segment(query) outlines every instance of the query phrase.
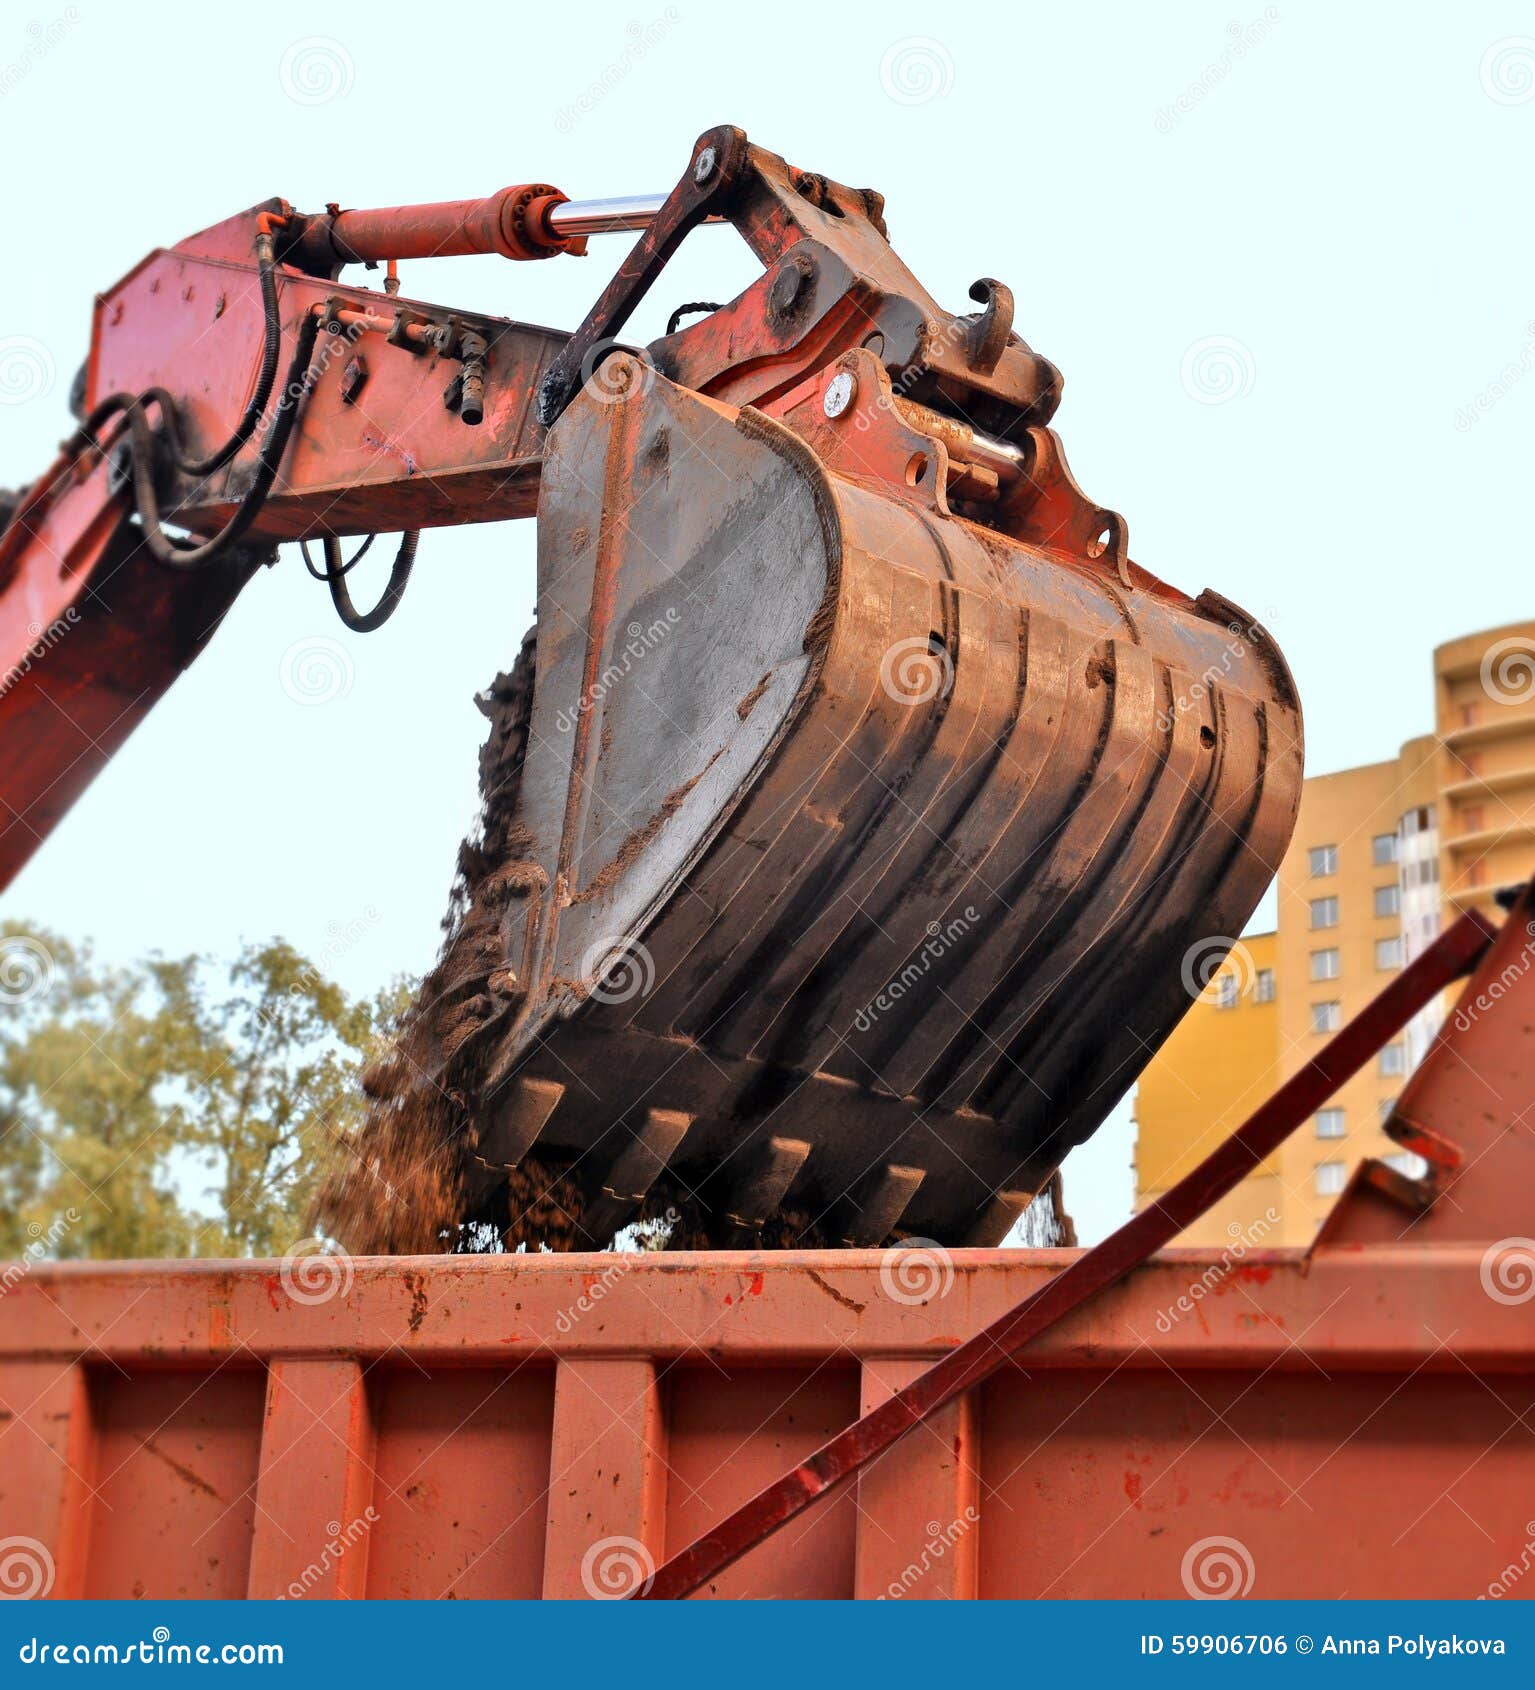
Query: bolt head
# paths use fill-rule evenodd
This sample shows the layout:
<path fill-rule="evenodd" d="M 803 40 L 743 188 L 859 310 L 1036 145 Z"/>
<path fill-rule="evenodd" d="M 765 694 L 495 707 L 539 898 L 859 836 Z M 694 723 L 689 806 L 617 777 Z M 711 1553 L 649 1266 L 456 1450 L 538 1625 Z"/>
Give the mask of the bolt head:
<path fill-rule="evenodd" d="M 701 186 L 708 182 L 715 172 L 717 161 L 716 150 L 712 147 L 706 147 L 699 154 L 695 163 L 693 177 L 696 185 Z"/>
<path fill-rule="evenodd" d="M 824 415 L 829 419 L 838 418 L 848 410 L 856 394 L 856 381 L 851 372 L 843 370 L 835 374 L 826 387 L 823 404 Z"/>

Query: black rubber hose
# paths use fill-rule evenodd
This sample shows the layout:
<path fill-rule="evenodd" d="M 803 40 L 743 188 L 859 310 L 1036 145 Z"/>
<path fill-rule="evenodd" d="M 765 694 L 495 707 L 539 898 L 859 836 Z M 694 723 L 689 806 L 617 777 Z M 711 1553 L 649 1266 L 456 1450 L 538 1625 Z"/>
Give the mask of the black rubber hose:
<path fill-rule="evenodd" d="M 271 488 L 310 383 L 309 366 L 319 329 L 319 319 L 308 313 L 302 318 L 281 395 L 258 456 L 255 476 L 234 512 L 217 533 L 204 542 L 184 542 L 164 533 L 153 479 L 156 441 L 141 401 L 128 399 L 123 406 L 131 438 L 134 493 L 146 543 L 156 559 L 171 568 L 189 571 L 209 563 L 242 536 L 257 516 Z M 97 407 L 95 414 L 126 396 L 118 395 Z"/>
<path fill-rule="evenodd" d="M 326 569 L 316 568 L 309 553 L 308 542 L 303 540 L 299 542 L 300 551 L 307 571 L 313 579 L 327 582 L 346 575 L 362 560 L 378 537 L 370 533 L 364 539 L 357 551 L 337 571 L 328 565 Z"/>
<path fill-rule="evenodd" d="M 353 604 L 345 578 L 349 566 L 342 563 L 341 543 L 333 538 L 323 541 L 327 567 L 326 574 L 334 606 L 340 619 L 347 628 L 360 633 L 371 632 L 384 624 L 394 612 L 403 594 L 412 569 L 419 540 L 419 531 L 408 531 L 402 534 L 388 583 L 378 603 L 367 613 L 359 613 Z"/>

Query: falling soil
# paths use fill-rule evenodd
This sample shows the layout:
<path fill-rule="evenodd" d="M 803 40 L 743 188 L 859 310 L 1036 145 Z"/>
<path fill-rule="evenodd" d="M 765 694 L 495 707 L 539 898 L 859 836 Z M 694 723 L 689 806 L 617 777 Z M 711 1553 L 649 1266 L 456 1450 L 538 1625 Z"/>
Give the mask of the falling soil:
<path fill-rule="evenodd" d="M 581 1219 L 597 1195 L 599 1170 L 552 1157 L 526 1157 L 481 1207 L 470 1202 L 468 1176 L 476 1165 L 482 1098 L 500 1041 L 518 1006 L 522 989 L 504 954 L 501 934 L 505 909 L 514 896 L 544 882 L 544 870 L 531 857 L 534 840 L 514 816 L 532 712 L 535 634 L 530 631 L 510 674 L 502 673 L 477 701 L 490 724 L 479 762 L 481 809 L 476 827 L 460 847 L 439 958 L 361 1083 L 369 1106 L 356 1134 L 337 1140 L 315 1204 L 314 1224 L 357 1254 L 429 1254 L 458 1251 L 599 1249 L 611 1240 L 588 1238 Z M 709 1194 L 663 1178 L 652 1188 L 638 1216 L 641 1242 L 653 1248 L 693 1250 L 827 1248 L 840 1241 L 824 1230 L 829 1218 L 786 1207 L 757 1227 L 745 1227 L 709 1202 Z M 1045 1244 L 1071 1240 L 1057 1175 L 1039 1212 L 1030 1242 Z M 687 786 L 667 799 L 656 825 L 687 796 Z M 647 841 L 632 837 L 619 856 L 629 861 Z"/>

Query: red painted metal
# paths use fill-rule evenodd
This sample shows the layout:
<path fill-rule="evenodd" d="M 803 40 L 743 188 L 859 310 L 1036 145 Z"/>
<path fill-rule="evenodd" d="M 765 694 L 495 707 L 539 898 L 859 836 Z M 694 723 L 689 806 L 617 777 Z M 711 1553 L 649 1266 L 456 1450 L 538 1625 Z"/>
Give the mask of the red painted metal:
<path fill-rule="evenodd" d="M 1323 1238 L 1313 1250 L 1172 1250 L 1103 1276 L 1104 1254 L 1039 1251 L 744 1253 L 17 1266 L 0 1295 L 0 1537 L 28 1539 L 52 1596 L 609 1596 L 627 1593 L 704 1536 L 718 1540 L 766 1481 L 965 1347 L 965 1334 L 1010 1330 L 1067 1300 L 1080 1304 L 998 1367 L 706 1584 L 707 1595 L 765 1597 L 1161 1597 L 1196 1593 L 1202 1550 L 1234 1560 L 1241 1595 L 1432 1598 L 1504 1593 L 1530 1565 L 1529 1474 L 1535 1461 L 1535 1331 L 1529 1318 L 1528 1190 L 1503 1176 L 1532 1105 L 1525 972 L 1509 973 L 1530 946 L 1527 907 L 1501 929 L 1406 1099 L 1449 1141 L 1483 1149 L 1460 1157 L 1455 1199 L 1473 1237 L 1371 1243 Z M 1464 921 L 1260 1113 L 1271 1141 L 1370 1053 L 1435 981 L 1448 979 L 1484 949 L 1485 926 Z M 1138 1229 L 1180 1224 L 1216 1186 L 1207 1173 Z M 1462 1057 L 1485 1024 L 1487 1075 L 1504 1099 L 1500 1122 Z M 1256 1131 L 1243 1137 L 1240 1166 L 1260 1150 Z M 1104 1283 L 1080 1306 L 1084 1270 Z"/>
<path fill-rule="evenodd" d="M 1186 1177 L 1026 1301 L 1000 1317 L 747 1502 L 701 1538 L 668 1560 L 635 1599 L 676 1599 L 693 1593 L 900 1440 L 929 1416 L 1009 1364 L 1020 1350 L 1087 1300 L 1141 1266 L 1251 1172 L 1421 1008 L 1476 965 L 1486 951 L 1494 932 L 1478 912 L 1468 912 Z"/>

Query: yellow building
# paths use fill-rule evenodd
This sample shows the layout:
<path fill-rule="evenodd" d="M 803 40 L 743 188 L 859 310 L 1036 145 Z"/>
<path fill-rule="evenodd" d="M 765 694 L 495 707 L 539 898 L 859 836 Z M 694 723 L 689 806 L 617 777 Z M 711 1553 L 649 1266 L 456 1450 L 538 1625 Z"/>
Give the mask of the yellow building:
<path fill-rule="evenodd" d="M 1391 760 L 1305 780 L 1294 838 L 1278 872 L 1278 931 L 1243 937 L 1208 980 L 1194 956 L 1185 981 L 1197 996 L 1189 1013 L 1140 1078 L 1136 1095 L 1136 1178 L 1138 1207 L 1182 1176 L 1433 940 L 1445 920 L 1474 905 L 1492 910 L 1497 896 L 1535 873 L 1535 621 L 1458 639 L 1435 651 L 1435 734 L 1408 741 Z M 1179 1241 L 1191 1244 L 1309 1244 L 1356 1162 L 1373 1154 L 1414 1172 L 1416 1159 L 1398 1150 L 1382 1131 L 1395 1099 L 1441 1024 L 1443 1005 L 1428 1008 L 1257 1171 Z"/>

